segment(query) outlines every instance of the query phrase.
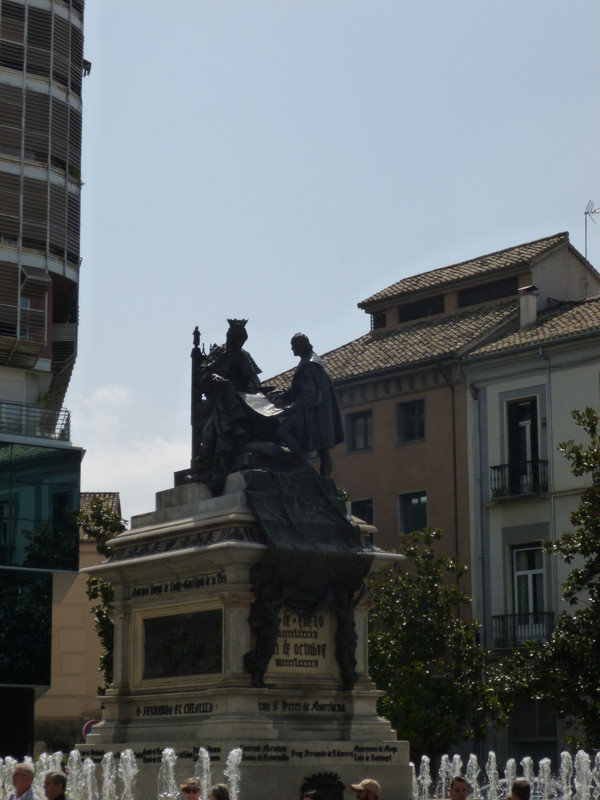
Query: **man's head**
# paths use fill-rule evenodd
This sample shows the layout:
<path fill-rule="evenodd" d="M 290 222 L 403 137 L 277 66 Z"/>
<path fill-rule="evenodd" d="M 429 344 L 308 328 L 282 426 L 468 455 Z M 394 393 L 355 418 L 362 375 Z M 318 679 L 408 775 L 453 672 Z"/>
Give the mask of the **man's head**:
<path fill-rule="evenodd" d="M 59 771 L 53 771 L 47 773 L 44 780 L 44 791 L 48 800 L 53 800 L 63 794 L 64 794 L 67 779 L 65 774 Z"/>
<path fill-rule="evenodd" d="M 358 800 L 376 800 L 380 797 L 381 789 L 380 784 L 376 781 L 372 779 L 364 779 L 358 784 L 352 784 L 351 789 L 356 793 Z"/>
<path fill-rule="evenodd" d="M 513 782 L 511 789 L 511 796 L 512 800 L 529 800 L 531 792 L 530 782 L 525 779 L 518 779 Z"/>
<path fill-rule="evenodd" d="M 309 354 L 312 350 L 312 345 L 306 335 L 302 333 L 295 333 L 291 340 L 291 348 L 294 355 L 302 357 L 301 356 Z"/>
<path fill-rule="evenodd" d="M 451 780 L 449 793 L 450 795 L 450 800 L 466 800 L 469 789 L 467 781 L 463 777 L 457 776 Z"/>
<path fill-rule="evenodd" d="M 181 783 L 180 788 L 181 792 L 190 800 L 194 800 L 199 797 L 201 790 L 201 784 L 199 780 L 194 777 L 190 777 Z"/>
<path fill-rule="evenodd" d="M 23 794 L 31 787 L 35 773 L 35 769 L 31 763 L 17 763 L 12 778 L 12 782 L 18 797 L 19 797 Z"/>

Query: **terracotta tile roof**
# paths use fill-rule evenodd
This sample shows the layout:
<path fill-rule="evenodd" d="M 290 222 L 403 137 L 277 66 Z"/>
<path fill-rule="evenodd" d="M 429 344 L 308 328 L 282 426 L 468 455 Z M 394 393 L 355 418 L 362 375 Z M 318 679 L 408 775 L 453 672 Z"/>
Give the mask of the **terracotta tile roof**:
<path fill-rule="evenodd" d="M 121 511 L 120 496 L 119 492 L 80 492 L 80 511 L 89 515 L 91 511 L 92 500 L 97 499 L 101 500 L 109 511 L 117 514 L 121 517 Z"/>
<path fill-rule="evenodd" d="M 484 345 L 470 352 L 465 358 L 469 360 L 524 348 L 538 346 L 542 344 L 554 342 L 577 335 L 600 331 L 600 297 L 595 297 L 581 302 L 566 302 L 539 314 L 536 323 L 519 330 L 492 343 Z"/>
<path fill-rule="evenodd" d="M 323 355 L 330 377 L 336 381 L 389 370 L 415 366 L 456 355 L 467 346 L 480 343 L 497 330 L 518 317 L 518 303 L 513 300 L 474 310 L 437 318 L 430 321 L 418 321 L 408 326 L 378 334 L 369 333 Z M 290 385 L 293 369 L 264 382 L 281 388 Z"/>
<path fill-rule="evenodd" d="M 488 275 L 509 270 L 520 264 L 527 265 L 544 254 L 559 246 L 569 243 L 568 231 L 478 257 L 474 259 L 411 276 L 399 281 L 358 303 L 358 308 L 364 308 L 383 301 L 402 297 L 421 291 L 436 289 L 442 290 L 452 284 L 482 275 Z"/>

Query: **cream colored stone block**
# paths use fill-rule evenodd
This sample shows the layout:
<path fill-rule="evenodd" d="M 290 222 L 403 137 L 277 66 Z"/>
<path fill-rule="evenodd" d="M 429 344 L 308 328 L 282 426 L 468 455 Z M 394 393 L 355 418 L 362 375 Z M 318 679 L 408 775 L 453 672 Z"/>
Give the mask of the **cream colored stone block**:
<path fill-rule="evenodd" d="M 63 654 L 60 661 L 61 665 L 61 670 L 64 676 L 79 676 L 84 672 L 85 660 L 81 654 Z M 83 684 L 79 687 L 83 690 Z M 73 686 L 73 691 L 75 691 L 75 686 Z"/>

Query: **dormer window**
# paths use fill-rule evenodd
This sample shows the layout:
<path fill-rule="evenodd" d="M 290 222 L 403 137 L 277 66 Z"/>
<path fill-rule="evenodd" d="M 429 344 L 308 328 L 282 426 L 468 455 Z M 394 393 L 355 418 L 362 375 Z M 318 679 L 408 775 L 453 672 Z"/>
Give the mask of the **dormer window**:
<path fill-rule="evenodd" d="M 519 288 L 519 280 L 518 276 L 508 278 L 497 281 L 485 283 L 474 287 L 464 289 L 458 292 L 458 306 L 461 308 L 485 302 L 496 300 L 515 295 L 517 295 Z"/>
<path fill-rule="evenodd" d="M 406 322 L 438 314 L 444 313 L 445 308 L 444 299 L 444 295 L 438 295 L 398 306 L 398 322 Z"/>
<path fill-rule="evenodd" d="M 384 310 L 371 314 L 371 330 L 374 330 L 384 328 L 387 326 L 387 312 Z"/>

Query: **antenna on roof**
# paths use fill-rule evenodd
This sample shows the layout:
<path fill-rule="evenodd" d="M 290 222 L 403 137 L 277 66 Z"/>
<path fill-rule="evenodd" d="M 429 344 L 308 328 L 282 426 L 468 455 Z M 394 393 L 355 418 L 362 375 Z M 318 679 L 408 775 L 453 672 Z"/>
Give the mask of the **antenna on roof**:
<path fill-rule="evenodd" d="M 587 205 L 584 213 L 585 227 L 585 247 L 584 254 L 587 261 L 587 223 L 588 217 L 595 223 L 592 215 L 600 213 L 600 208 L 594 209 L 594 204 L 593 200 L 590 200 Z"/>

